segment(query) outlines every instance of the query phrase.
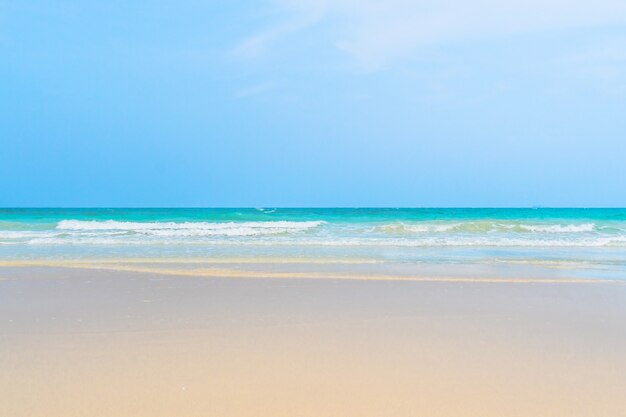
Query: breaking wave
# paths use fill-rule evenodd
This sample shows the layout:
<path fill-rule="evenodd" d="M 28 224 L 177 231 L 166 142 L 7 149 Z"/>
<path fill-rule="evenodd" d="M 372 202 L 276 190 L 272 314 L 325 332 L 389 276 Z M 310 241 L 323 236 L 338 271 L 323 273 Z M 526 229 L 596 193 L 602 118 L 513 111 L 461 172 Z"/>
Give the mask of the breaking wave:
<path fill-rule="evenodd" d="M 594 223 L 566 224 L 530 224 L 509 222 L 511 223 L 492 221 L 466 221 L 468 222 L 444 223 L 404 223 L 400 222 L 396 223 L 382 225 L 374 227 L 372 231 L 391 234 L 409 234 L 432 233 L 476 233 L 499 232 L 524 233 L 524 232 L 537 233 L 587 233 L 599 230 Z"/>
<path fill-rule="evenodd" d="M 626 224 L 622 221 L 552 221 L 520 219 L 501 220 L 407 221 L 370 222 L 350 221 L 338 222 L 317 220 L 233 221 L 137 221 L 65 219 L 45 224 L 40 223 L 34 224 L 9 224 L 4 230 L 0 226 L 0 243 L 4 245 L 110 246 L 141 245 L 155 247 L 160 245 L 185 247 L 190 246 L 275 246 L 280 247 L 291 246 L 303 248 L 316 246 L 329 247 L 424 247 L 522 247 L 526 248 L 569 247 L 626 247 Z"/>
<path fill-rule="evenodd" d="M 56 230 L 77 231 L 123 231 L 154 236 L 171 237 L 225 236 L 242 236 L 274 235 L 304 232 L 322 225 L 324 221 L 304 221 L 300 222 L 288 221 L 242 222 L 149 222 L 123 222 L 111 220 L 103 221 L 62 220 L 57 225 Z"/>

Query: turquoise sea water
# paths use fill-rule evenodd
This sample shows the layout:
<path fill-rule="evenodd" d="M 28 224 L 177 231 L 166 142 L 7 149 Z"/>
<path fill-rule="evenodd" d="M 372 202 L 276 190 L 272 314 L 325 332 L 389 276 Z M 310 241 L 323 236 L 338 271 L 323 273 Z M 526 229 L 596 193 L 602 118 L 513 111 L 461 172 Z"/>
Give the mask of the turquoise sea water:
<path fill-rule="evenodd" d="M 315 209 L 258 209 L 0 209 L 0 260 L 73 259 L 117 257 L 155 258 L 160 257 L 188 258 L 245 256 L 250 257 L 355 257 L 406 263 L 452 264 L 527 263 L 581 264 L 621 273 L 626 270 L 626 209 Z"/>

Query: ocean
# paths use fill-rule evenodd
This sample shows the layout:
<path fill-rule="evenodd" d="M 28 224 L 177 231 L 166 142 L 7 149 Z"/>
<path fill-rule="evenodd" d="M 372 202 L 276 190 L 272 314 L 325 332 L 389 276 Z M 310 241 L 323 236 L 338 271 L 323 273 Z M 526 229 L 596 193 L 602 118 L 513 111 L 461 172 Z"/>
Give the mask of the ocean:
<path fill-rule="evenodd" d="M 192 259 L 236 257 L 285 259 L 296 258 L 319 259 L 362 259 L 400 264 L 463 265 L 539 265 L 567 269 L 590 276 L 626 278 L 626 209 L 528 208 L 513 209 L 389 208 L 283 208 L 155 209 L 90 208 L 86 209 L 0 209 L 0 261 L 37 260 L 61 260 L 119 258 L 155 259 L 159 258 Z"/>

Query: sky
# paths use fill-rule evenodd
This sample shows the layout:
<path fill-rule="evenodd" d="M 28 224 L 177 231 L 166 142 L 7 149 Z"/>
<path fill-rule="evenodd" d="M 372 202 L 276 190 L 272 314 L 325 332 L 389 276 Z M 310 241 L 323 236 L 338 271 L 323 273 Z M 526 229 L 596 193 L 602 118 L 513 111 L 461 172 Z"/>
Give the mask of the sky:
<path fill-rule="evenodd" d="M 0 207 L 273 207 L 348 206 L 431 207 L 626 206 L 626 1 L 622 0 L 474 0 L 385 0 L 115 1 L 0 1 Z"/>

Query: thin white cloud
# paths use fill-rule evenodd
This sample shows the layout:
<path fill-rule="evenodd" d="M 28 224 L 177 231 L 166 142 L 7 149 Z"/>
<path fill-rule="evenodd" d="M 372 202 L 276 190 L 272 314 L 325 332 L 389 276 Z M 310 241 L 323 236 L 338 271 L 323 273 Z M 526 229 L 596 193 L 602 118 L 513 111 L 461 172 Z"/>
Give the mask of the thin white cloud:
<path fill-rule="evenodd" d="M 294 8 L 286 5 L 278 5 L 280 9 L 284 9 L 288 12 L 289 18 L 259 32 L 253 34 L 242 41 L 231 51 L 231 55 L 236 58 L 247 59 L 258 57 L 267 51 L 271 44 L 279 40 L 313 25 L 319 21 L 325 14 L 326 9 L 310 8 Z"/>
<path fill-rule="evenodd" d="M 279 39 L 299 30 L 302 27 L 288 23 L 276 26 L 255 34 L 245 39 L 231 51 L 231 55 L 236 58 L 250 59 L 261 55 L 266 52 L 268 45 L 275 40 Z"/>
<path fill-rule="evenodd" d="M 398 60 L 409 57 L 421 46 L 438 43 L 533 32 L 626 23 L 626 0 L 596 0 L 592 2 L 579 0 L 447 0 L 412 0 L 276 0 L 271 4 L 290 16 L 287 20 L 250 37 L 235 49 L 236 54 L 249 57 L 260 55 L 270 47 L 272 43 L 296 33 L 326 19 L 339 26 L 335 32 L 343 34 L 335 40 L 336 47 L 353 57 L 358 65 L 367 69 L 376 69 Z"/>

